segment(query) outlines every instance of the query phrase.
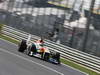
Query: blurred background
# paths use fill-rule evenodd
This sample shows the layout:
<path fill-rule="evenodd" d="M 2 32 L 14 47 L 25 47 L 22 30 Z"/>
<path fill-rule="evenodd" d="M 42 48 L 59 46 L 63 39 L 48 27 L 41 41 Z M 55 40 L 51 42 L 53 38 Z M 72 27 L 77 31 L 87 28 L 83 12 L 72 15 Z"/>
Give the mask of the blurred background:
<path fill-rule="evenodd" d="M 86 44 L 86 48 L 85 52 L 98 56 L 100 56 L 100 0 L 95 0 L 93 9 L 94 10 L 90 11 L 90 7 L 92 2 L 92 0 L 0 0 L 0 22 L 1 24 L 5 24 L 13 27 L 38 36 L 43 37 L 56 43 L 65 45 L 79 50 L 83 51 L 84 39 L 87 39 Z M 87 26 L 89 23 L 89 30 L 88 28 L 89 35 L 88 33 L 88 38 L 85 38 L 86 34 L 86 24 Z M 89 16 L 89 15 L 91 11 L 91 16 Z M 89 19 L 87 18 L 92 17 Z M 88 20 L 88 24 L 87 23 Z"/>

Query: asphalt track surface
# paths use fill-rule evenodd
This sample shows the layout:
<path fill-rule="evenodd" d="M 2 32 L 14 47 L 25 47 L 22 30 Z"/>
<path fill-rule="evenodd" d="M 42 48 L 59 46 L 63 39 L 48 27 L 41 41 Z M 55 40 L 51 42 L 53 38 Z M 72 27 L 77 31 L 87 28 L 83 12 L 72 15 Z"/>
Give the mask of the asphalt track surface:
<path fill-rule="evenodd" d="M 62 65 L 55 65 L 48 62 L 43 61 L 39 59 L 32 57 L 30 57 L 22 53 L 19 53 L 17 50 L 18 47 L 14 44 L 8 42 L 1 39 L 0 40 L 0 75 L 86 75 L 86 74 L 74 69 L 67 66 L 60 64 Z"/>

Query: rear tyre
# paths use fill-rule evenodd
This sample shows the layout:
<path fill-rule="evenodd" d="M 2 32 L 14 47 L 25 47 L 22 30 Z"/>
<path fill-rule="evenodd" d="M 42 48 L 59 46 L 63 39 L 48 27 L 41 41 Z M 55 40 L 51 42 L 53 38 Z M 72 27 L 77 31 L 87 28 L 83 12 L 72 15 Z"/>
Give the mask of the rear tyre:
<path fill-rule="evenodd" d="M 19 47 L 18 51 L 23 53 L 27 48 L 26 41 L 27 40 L 22 40 L 20 44 L 19 43 Z"/>
<path fill-rule="evenodd" d="M 37 50 L 35 44 L 33 43 L 31 47 L 31 51 L 35 54 L 37 53 Z"/>

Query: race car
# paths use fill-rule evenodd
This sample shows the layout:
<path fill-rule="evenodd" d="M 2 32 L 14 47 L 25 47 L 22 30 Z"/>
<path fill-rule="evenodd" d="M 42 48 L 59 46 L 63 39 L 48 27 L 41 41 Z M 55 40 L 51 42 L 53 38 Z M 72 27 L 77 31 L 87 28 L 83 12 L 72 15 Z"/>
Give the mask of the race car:
<path fill-rule="evenodd" d="M 47 48 L 42 40 L 39 41 L 41 42 L 37 41 L 32 43 L 27 43 L 27 40 L 22 40 L 19 45 L 18 51 L 26 54 L 33 57 L 36 57 L 43 60 L 47 61 L 51 63 L 58 64 L 60 64 L 60 53 L 56 52 L 51 52 L 48 48 L 48 46 Z"/>

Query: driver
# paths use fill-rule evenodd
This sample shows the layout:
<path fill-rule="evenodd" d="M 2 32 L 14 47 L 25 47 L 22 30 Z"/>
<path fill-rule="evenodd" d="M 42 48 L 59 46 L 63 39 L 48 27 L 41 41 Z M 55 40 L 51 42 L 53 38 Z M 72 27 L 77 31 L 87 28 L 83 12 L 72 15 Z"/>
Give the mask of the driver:
<path fill-rule="evenodd" d="M 38 43 L 43 44 L 44 43 L 43 39 L 40 39 L 35 42 Z"/>

